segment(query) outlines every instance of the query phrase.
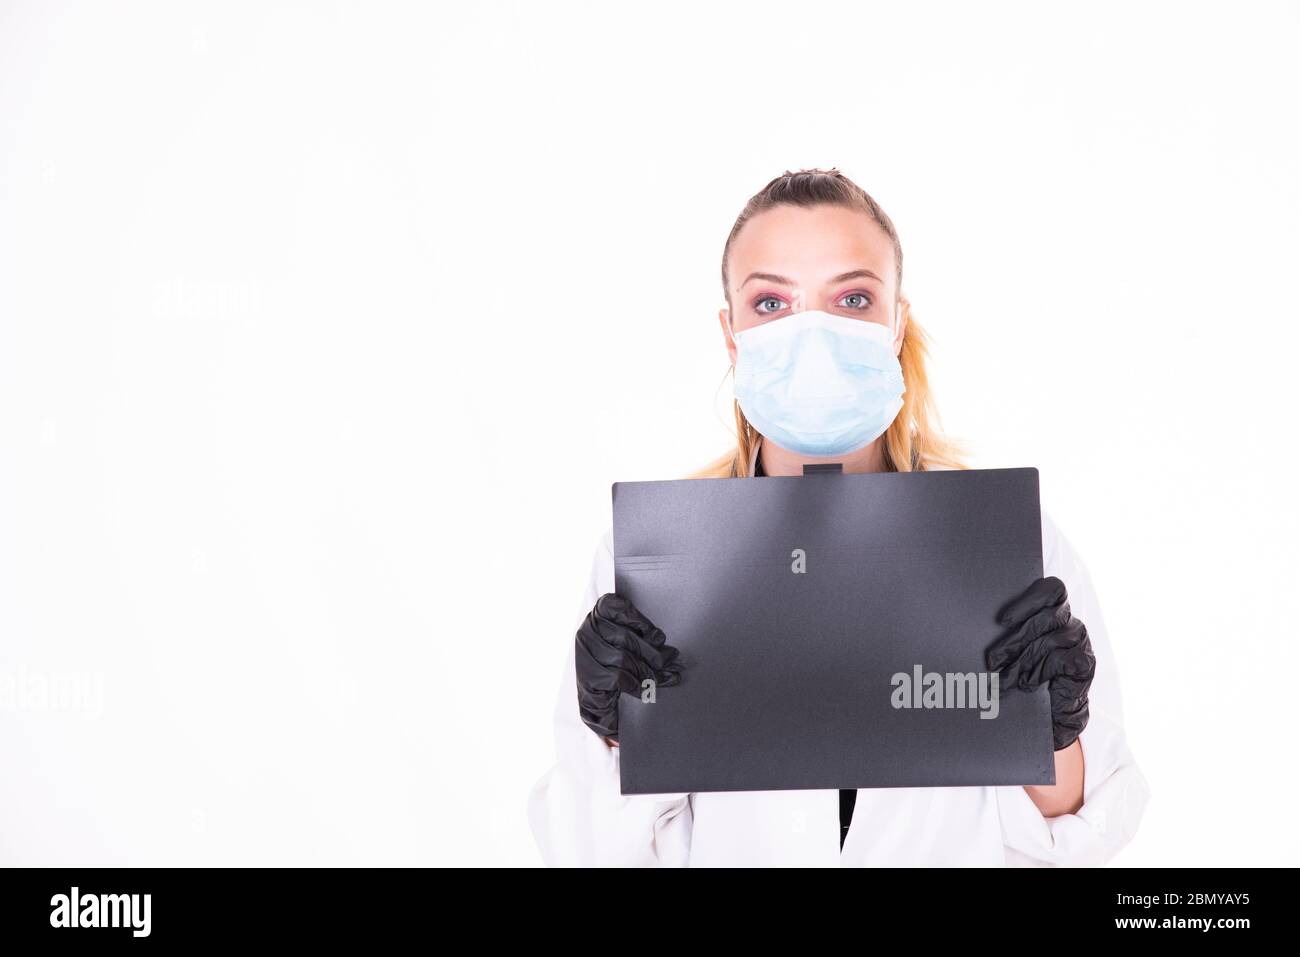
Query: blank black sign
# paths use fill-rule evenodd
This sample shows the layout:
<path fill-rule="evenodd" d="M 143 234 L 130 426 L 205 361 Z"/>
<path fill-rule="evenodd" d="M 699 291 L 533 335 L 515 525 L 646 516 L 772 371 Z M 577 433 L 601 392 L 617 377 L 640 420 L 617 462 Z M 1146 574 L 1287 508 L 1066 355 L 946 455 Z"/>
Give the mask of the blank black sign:
<path fill-rule="evenodd" d="M 987 670 L 983 652 L 1005 631 L 995 621 L 999 609 L 1043 574 L 1037 469 L 1019 468 L 901 473 L 830 474 L 614 483 L 613 492 L 615 590 L 632 601 L 682 651 L 683 683 L 619 700 L 622 793 L 1054 784 L 1053 743 L 1047 689 L 998 688 L 996 718 L 989 699 L 971 693 Z"/>

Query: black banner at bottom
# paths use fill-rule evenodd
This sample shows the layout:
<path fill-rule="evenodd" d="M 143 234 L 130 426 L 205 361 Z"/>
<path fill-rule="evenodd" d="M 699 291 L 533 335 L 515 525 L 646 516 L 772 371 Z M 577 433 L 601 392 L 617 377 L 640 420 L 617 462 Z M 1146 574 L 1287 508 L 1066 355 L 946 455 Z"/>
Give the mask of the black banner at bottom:
<path fill-rule="evenodd" d="M 1253 933 L 1286 933 L 1290 921 L 1282 915 L 1295 869 L 900 869 L 848 875 L 748 871 L 676 877 L 613 871 L 469 870 L 452 873 L 440 868 L 199 868 L 137 869 L 13 868 L 0 871 L 0 922 L 6 943 L 149 946 L 150 941 L 207 945 L 278 942 L 367 945 L 410 942 L 413 934 L 464 929 L 486 944 L 528 927 L 588 937 L 604 921 L 609 946 L 646 938 L 646 947 L 662 946 L 665 930 L 703 923 L 730 934 L 763 934 L 780 927 L 873 933 L 922 930 L 926 944 L 948 937 L 1033 944 L 1101 935 L 1182 942 L 1195 936 L 1227 944 Z"/>

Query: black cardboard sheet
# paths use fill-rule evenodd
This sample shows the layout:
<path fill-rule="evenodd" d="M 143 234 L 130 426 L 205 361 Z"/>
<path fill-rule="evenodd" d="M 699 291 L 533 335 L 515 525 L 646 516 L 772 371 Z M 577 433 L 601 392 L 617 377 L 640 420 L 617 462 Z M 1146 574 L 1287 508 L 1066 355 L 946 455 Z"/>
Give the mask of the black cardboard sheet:
<path fill-rule="evenodd" d="M 983 651 L 1005 631 L 995 622 L 998 610 L 1043 574 L 1037 469 L 1018 468 L 900 473 L 830 474 L 613 483 L 615 590 L 632 601 L 682 653 L 683 679 L 680 685 L 654 689 L 653 702 L 622 694 L 619 715 L 622 793 L 892 787 L 1038 785 L 1055 783 L 1049 697 L 1044 686 L 1031 693 L 999 686 L 995 706 Z"/>

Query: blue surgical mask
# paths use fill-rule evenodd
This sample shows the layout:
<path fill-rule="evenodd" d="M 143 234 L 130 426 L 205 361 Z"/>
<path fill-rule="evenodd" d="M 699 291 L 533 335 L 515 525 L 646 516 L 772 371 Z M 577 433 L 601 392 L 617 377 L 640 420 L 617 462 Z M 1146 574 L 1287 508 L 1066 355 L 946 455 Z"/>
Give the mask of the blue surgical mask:
<path fill-rule="evenodd" d="M 886 325 L 809 309 L 732 334 L 737 348 L 734 392 L 746 419 L 766 438 L 795 453 L 811 456 L 841 455 L 862 449 L 886 431 L 902 407 L 905 389 L 901 367 L 893 350 L 893 333 Z"/>

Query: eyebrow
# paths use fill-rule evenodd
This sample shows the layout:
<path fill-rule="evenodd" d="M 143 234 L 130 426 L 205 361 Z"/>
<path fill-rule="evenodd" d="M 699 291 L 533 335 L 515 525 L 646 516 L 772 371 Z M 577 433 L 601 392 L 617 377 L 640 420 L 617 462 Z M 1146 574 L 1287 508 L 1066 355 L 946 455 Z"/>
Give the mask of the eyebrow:
<path fill-rule="evenodd" d="M 855 278 L 869 278 L 883 284 L 883 280 L 873 272 L 864 268 L 859 268 L 841 274 L 830 279 L 829 284 L 835 284 Z M 743 288 L 749 281 L 757 279 L 788 286 L 795 286 L 794 281 L 785 277 L 771 273 L 755 272 L 750 274 L 738 288 Z"/>

